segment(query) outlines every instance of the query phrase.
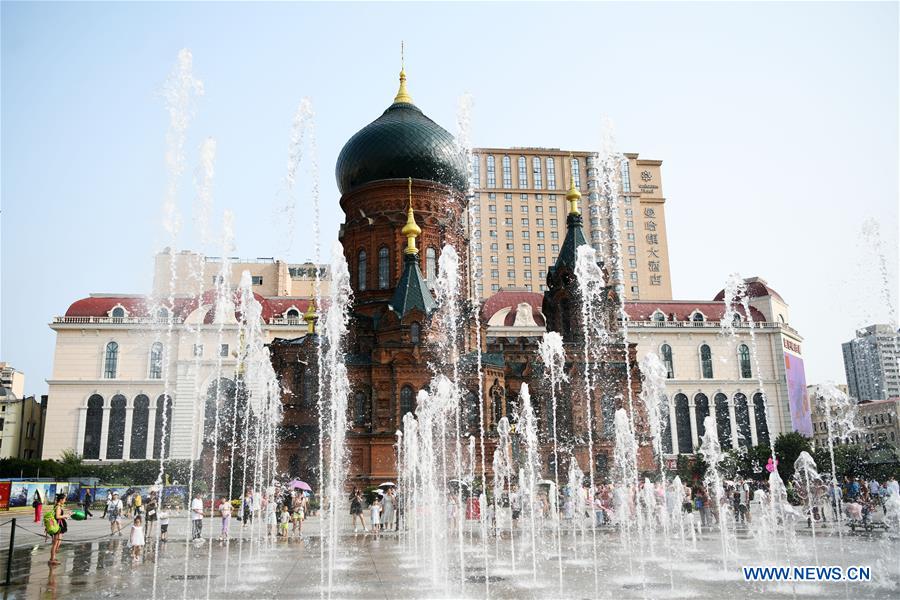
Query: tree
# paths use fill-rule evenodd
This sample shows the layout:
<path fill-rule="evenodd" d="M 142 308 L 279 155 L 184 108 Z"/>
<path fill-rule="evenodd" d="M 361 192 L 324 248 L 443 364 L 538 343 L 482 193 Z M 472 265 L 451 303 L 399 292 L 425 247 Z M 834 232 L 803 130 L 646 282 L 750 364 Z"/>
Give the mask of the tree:
<path fill-rule="evenodd" d="M 794 463 L 799 456 L 801 452 L 805 451 L 812 454 L 812 448 L 810 439 L 797 432 L 792 432 L 779 435 L 775 441 L 775 452 L 778 463 L 777 468 L 782 480 L 786 482 L 790 480 L 793 475 L 794 469 Z"/>

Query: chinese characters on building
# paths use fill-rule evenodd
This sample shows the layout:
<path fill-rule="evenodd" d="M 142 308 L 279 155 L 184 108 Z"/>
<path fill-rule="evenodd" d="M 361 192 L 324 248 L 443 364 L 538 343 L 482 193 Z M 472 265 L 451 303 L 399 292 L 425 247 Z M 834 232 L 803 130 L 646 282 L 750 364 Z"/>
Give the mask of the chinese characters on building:
<path fill-rule="evenodd" d="M 644 210 L 644 215 L 646 219 L 644 226 L 646 232 L 645 239 L 647 244 L 648 262 L 648 270 L 650 274 L 650 286 L 658 286 L 662 285 L 660 272 L 659 235 L 657 232 L 657 227 L 655 209 L 647 206 Z"/>

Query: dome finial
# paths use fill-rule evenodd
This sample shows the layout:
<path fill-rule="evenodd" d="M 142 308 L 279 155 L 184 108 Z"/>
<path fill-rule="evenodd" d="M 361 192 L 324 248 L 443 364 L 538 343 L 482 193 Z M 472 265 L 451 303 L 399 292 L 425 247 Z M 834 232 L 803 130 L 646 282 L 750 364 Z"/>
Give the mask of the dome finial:
<path fill-rule="evenodd" d="M 406 254 L 418 254 L 415 241 L 417 237 L 421 234 L 421 229 L 417 224 L 415 220 L 412 204 L 412 178 L 408 178 L 408 202 L 407 221 L 401 232 L 407 239 L 407 247 L 405 251 Z"/>
<path fill-rule="evenodd" d="M 404 44 L 401 40 L 401 59 L 400 84 L 399 89 L 396 96 L 395 95 L 394 103 L 406 103 L 413 104 L 412 98 L 409 94 L 406 87 L 405 61 L 404 52 Z"/>
<path fill-rule="evenodd" d="M 305 313 L 303 317 L 307 324 L 307 334 L 315 334 L 315 327 L 318 317 L 316 313 L 316 309 L 315 300 L 311 300 Z"/>
<path fill-rule="evenodd" d="M 578 206 L 578 202 L 581 198 L 581 194 L 576 187 L 574 176 L 574 170 L 573 168 L 570 177 L 570 186 L 566 195 L 566 199 L 569 203 L 569 215 L 580 215 L 580 211 Z M 572 153 L 569 154 L 570 164 L 570 169 L 572 168 L 572 164 L 574 160 Z"/>

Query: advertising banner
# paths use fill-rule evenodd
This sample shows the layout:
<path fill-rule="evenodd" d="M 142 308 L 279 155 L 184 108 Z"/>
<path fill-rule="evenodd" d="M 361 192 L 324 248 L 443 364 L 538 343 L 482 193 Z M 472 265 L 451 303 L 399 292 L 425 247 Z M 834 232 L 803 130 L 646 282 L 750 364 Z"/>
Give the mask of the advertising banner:
<path fill-rule="evenodd" d="M 785 352 L 784 356 L 792 429 L 811 438 L 813 434 L 811 415 L 811 407 L 806 384 L 804 365 L 802 358 Z"/>
<path fill-rule="evenodd" d="M 0 482 L 0 509 L 6 509 L 9 507 L 9 503 L 11 484 L 9 481 Z"/>

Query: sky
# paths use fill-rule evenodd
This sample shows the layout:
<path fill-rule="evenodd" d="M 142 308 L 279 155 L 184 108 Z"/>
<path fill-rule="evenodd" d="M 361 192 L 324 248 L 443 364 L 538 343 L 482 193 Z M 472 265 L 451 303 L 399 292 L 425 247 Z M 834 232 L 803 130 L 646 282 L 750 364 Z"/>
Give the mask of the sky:
<path fill-rule="evenodd" d="M 204 88 L 188 130 L 177 207 L 184 224 L 174 246 L 220 255 L 220 241 L 201 242 L 192 210 L 201 143 L 211 135 L 217 146 L 210 229 L 218 239 L 225 208 L 235 213 L 235 254 L 245 258 L 278 256 L 296 262 L 313 258 L 311 171 L 305 171 L 295 187 L 296 221 L 292 231 L 283 215 L 292 205 L 285 186 L 292 117 L 303 97 L 313 105 L 320 190 L 323 260 L 327 258 L 342 218 L 333 171 L 338 152 L 351 135 L 381 114 L 396 93 L 400 40 L 405 40 L 409 90 L 417 105 L 451 132 L 456 130 L 458 99 L 468 92 L 473 99 L 471 138 L 475 146 L 543 146 L 583 150 L 599 149 L 604 119 L 614 123 L 618 149 L 661 161 L 674 298 L 711 300 L 732 273 L 762 277 L 791 304 L 790 322 L 801 334 L 808 382 L 845 381 L 840 346 L 858 327 L 892 318 L 898 297 L 898 3 L 338 3 L 4 3 L 0 4 L 0 153 L 0 269 L 0 358 L 26 373 L 26 393 L 45 394 L 52 369 L 55 335 L 47 324 L 76 300 L 94 292 L 147 293 L 151 286 L 153 253 L 174 242 L 162 225 L 166 184 L 165 141 L 168 119 L 161 89 L 182 48 L 191 49 L 194 73 Z M 880 230 L 881 251 L 873 244 L 873 224 Z M 314 164 L 308 147 L 303 168 Z"/>

